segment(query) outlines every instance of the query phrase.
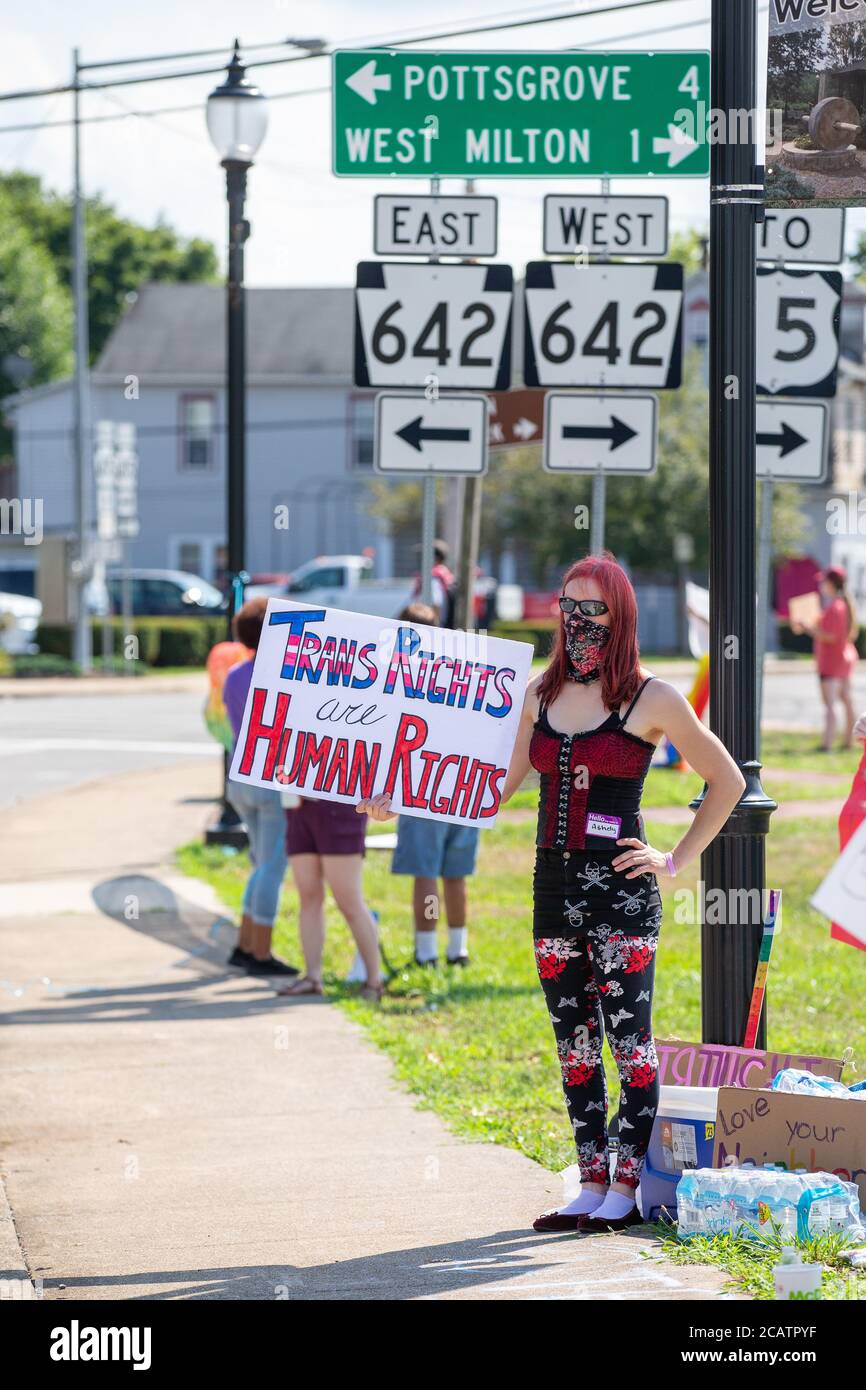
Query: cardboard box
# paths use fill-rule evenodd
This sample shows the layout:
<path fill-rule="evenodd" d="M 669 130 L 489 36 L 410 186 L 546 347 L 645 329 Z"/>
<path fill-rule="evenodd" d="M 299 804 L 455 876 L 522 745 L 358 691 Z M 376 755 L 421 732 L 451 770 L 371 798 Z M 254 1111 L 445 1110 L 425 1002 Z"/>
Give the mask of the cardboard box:
<path fill-rule="evenodd" d="M 787 1068 L 795 1068 L 840 1081 L 844 1062 L 838 1059 L 777 1053 L 731 1046 L 656 1039 L 656 1048 L 659 1058 L 659 1082 L 664 1085 L 697 1086 L 726 1086 L 760 1088 L 768 1086 L 778 1071 Z"/>
<path fill-rule="evenodd" d="M 827 1171 L 859 1186 L 861 1208 L 866 1208 L 866 1101 L 736 1087 L 721 1087 L 719 1092 L 712 1166 L 721 1168 L 734 1159 L 739 1163 L 752 1162 L 758 1166 L 768 1163 L 781 1164 L 788 1169 L 804 1168 L 809 1171 Z"/>

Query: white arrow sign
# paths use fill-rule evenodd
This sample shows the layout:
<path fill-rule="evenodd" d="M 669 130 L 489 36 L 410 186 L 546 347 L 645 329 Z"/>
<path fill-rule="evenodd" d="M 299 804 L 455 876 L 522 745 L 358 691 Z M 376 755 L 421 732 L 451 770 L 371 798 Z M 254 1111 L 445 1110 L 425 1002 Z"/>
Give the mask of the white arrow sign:
<path fill-rule="evenodd" d="M 447 395 L 430 401 L 424 393 L 377 394 L 374 439 L 375 470 L 381 473 L 479 475 L 487 470 L 488 398 L 482 395 Z"/>
<path fill-rule="evenodd" d="M 649 474 L 655 469 L 658 403 L 656 396 L 607 393 L 597 395 L 551 392 L 545 398 L 545 437 L 544 468 L 551 472 L 594 472 L 600 469 L 607 473 L 634 474 Z"/>
<path fill-rule="evenodd" d="M 823 402 L 800 402 L 788 400 L 759 400 L 756 411 L 757 475 L 761 477 L 805 483 L 821 483 L 825 478 L 829 430 L 829 407 Z"/>
<path fill-rule="evenodd" d="M 676 167 L 692 154 L 699 147 L 697 142 L 677 125 L 668 123 L 668 136 L 656 136 L 653 140 L 653 153 L 658 154 L 668 153 L 668 166 L 671 170 Z"/>
<path fill-rule="evenodd" d="M 378 91 L 389 91 L 391 87 L 391 76 L 386 74 L 376 75 L 376 60 L 372 59 L 345 79 L 346 86 L 370 104 L 375 105 Z"/>

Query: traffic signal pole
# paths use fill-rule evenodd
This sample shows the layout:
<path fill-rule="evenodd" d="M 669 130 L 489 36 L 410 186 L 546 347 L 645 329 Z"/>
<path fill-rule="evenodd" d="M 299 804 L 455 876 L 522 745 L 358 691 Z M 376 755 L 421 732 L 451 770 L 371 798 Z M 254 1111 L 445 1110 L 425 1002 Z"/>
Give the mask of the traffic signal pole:
<path fill-rule="evenodd" d="M 735 129 L 732 114 L 756 109 L 756 0 L 713 0 L 711 24 L 712 81 L 710 107 L 727 114 L 727 138 L 711 146 L 710 268 L 710 707 L 712 728 L 740 766 L 748 785 L 723 830 L 701 857 L 701 875 L 705 890 L 701 906 L 703 1041 L 719 1044 L 742 1045 L 761 940 L 765 876 L 765 841 L 774 804 L 761 785 L 756 724 L 756 315 L 755 227 L 763 211 L 763 189 L 750 130 Z M 755 1045 L 766 1045 L 766 1009 Z"/>

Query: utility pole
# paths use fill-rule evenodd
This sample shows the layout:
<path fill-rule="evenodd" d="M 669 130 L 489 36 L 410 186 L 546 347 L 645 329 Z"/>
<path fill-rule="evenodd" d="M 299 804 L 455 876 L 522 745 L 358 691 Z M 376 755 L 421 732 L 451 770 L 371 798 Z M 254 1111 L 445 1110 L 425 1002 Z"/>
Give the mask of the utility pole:
<path fill-rule="evenodd" d="M 756 729 L 756 304 L 755 227 L 763 207 L 763 189 L 750 130 L 745 143 L 713 143 L 711 151 L 710 273 L 710 698 L 711 726 L 739 765 L 748 785 L 722 831 L 703 854 L 700 869 L 707 896 L 702 903 L 702 1025 L 704 1042 L 742 1045 L 761 940 L 765 875 L 765 841 L 775 804 L 761 786 Z M 712 82 L 710 107 L 726 113 L 756 109 L 756 0 L 713 0 L 711 23 Z M 720 901 L 727 905 L 721 922 L 707 919 L 706 904 Z M 765 1008 L 755 1046 L 765 1046 L 767 1012 Z"/>
<path fill-rule="evenodd" d="M 74 659 L 83 673 L 92 671 L 92 642 L 89 616 L 86 603 L 86 590 L 91 559 L 90 518 L 90 412 L 89 379 L 88 287 L 85 212 L 81 183 L 80 78 L 79 49 L 73 49 L 73 213 L 71 230 L 72 270 L 72 288 L 74 308 L 74 470 L 75 526 L 77 538 L 77 563 L 71 577 L 75 591 L 75 626 Z"/>
<path fill-rule="evenodd" d="M 454 625 L 456 629 L 467 631 L 475 628 L 474 596 L 480 539 L 483 476 L 472 476 L 458 480 L 460 502 L 458 534 L 459 553 L 456 571 L 456 587 Z M 476 188 L 474 179 L 467 179 L 463 188 L 466 195 L 474 195 Z"/>

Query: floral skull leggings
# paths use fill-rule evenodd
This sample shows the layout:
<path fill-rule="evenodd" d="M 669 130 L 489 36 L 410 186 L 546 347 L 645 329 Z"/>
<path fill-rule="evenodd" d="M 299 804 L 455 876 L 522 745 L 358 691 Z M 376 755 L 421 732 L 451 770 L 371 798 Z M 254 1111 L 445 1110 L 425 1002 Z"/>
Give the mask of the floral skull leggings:
<path fill-rule="evenodd" d="M 608 1095 L 601 1049 L 606 1032 L 622 1083 L 618 1119 L 619 1148 L 613 1181 L 636 1189 L 647 1151 L 659 1097 L 658 1065 L 651 1020 L 655 960 L 661 919 L 660 895 L 653 874 L 627 880 L 598 856 L 592 861 L 578 851 L 565 859 L 558 852 L 540 850 L 536 868 L 534 928 L 536 965 L 555 1033 L 566 1102 L 575 1138 L 581 1181 L 605 1184 L 609 1182 Z"/>

